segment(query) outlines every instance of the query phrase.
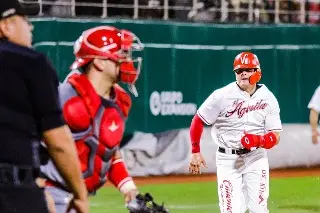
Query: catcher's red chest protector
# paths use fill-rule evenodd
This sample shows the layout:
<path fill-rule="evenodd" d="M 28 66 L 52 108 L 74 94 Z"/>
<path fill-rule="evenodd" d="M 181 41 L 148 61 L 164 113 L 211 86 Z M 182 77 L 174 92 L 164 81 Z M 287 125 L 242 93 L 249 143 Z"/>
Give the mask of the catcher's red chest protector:
<path fill-rule="evenodd" d="M 74 74 L 68 79 L 68 83 L 72 86 L 76 95 L 68 95 L 71 96 L 65 100 L 63 107 L 63 114 L 66 122 L 72 131 L 76 144 L 83 174 L 88 191 L 92 192 L 98 189 L 108 180 L 106 175 L 111 165 L 111 158 L 119 147 L 120 142 L 123 136 L 125 125 L 125 120 L 131 106 L 131 100 L 129 95 L 119 86 L 115 86 L 114 89 L 116 96 L 115 101 L 110 101 L 104 100 L 98 95 L 85 75 Z"/>

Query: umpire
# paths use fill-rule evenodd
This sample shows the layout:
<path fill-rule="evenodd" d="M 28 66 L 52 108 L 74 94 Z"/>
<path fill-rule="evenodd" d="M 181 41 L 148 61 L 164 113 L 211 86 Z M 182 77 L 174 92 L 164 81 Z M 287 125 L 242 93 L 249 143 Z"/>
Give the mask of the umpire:
<path fill-rule="evenodd" d="M 16 0 L 0 0 L 0 213 L 46 213 L 48 210 L 43 190 L 35 183 L 39 173 L 39 146 L 42 138 L 45 142 L 49 153 L 74 195 L 71 204 L 76 211 L 81 213 L 88 212 L 87 192 L 81 175 L 80 168 L 73 139 L 68 128 L 64 125 L 58 100 L 58 80 L 57 75 L 46 56 L 32 49 L 32 33 L 33 27 L 28 21 L 25 8 Z"/>

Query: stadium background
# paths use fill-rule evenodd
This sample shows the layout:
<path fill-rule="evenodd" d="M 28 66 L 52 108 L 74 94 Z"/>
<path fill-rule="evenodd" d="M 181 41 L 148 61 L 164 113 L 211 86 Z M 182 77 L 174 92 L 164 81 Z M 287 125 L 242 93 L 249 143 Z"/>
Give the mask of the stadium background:
<path fill-rule="evenodd" d="M 194 112 L 208 94 L 234 79 L 232 64 L 234 56 L 240 51 L 249 50 L 257 54 L 262 65 L 263 77 L 261 83 L 266 84 L 279 100 L 284 130 L 281 143 L 274 151 L 270 150 L 271 182 L 270 211 L 279 213 L 292 212 L 320 212 L 319 198 L 320 186 L 318 175 L 320 171 L 315 167 L 320 164 L 319 147 L 312 145 L 310 129 L 307 124 L 309 112 L 307 105 L 315 89 L 319 86 L 320 74 L 320 41 L 319 14 L 317 2 L 305 1 L 229 1 L 226 7 L 226 1 L 184 1 L 190 3 L 183 6 L 184 10 L 168 1 L 150 1 L 145 5 L 137 0 L 124 4 L 106 4 L 107 1 L 82 3 L 80 8 L 77 1 L 40 1 L 31 2 L 42 6 L 39 14 L 31 19 L 35 26 L 34 47 L 48 55 L 52 60 L 59 73 L 60 82 L 70 73 L 68 68 L 73 59 L 72 52 L 73 43 L 84 29 L 98 25 L 109 24 L 134 31 L 145 45 L 143 69 L 137 84 L 139 97 L 135 99 L 122 147 L 125 155 L 134 152 L 148 154 L 149 150 L 143 150 L 138 146 L 153 146 L 157 154 L 149 156 L 145 165 L 138 167 L 131 164 L 132 157 L 125 158 L 142 191 L 151 191 L 158 200 L 164 200 L 173 212 L 218 212 L 215 178 L 214 157 L 215 148 L 210 138 L 209 129 L 205 131 L 202 144 L 208 147 L 207 154 L 211 168 L 206 170 L 203 176 L 190 177 L 186 171 L 190 147 L 187 130 Z M 91 200 L 92 212 L 125 212 L 121 195 L 108 185 Z M 175 168 L 167 166 L 177 160 L 173 156 L 178 154 L 185 156 Z M 117 18 L 111 14 L 120 14 Z M 137 160 L 142 162 L 145 156 Z M 239 5 L 232 8 L 230 4 Z M 157 152 L 162 145 L 161 153 Z M 267 8 L 269 3 L 274 6 Z M 175 151 L 174 147 L 181 148 Z"/>

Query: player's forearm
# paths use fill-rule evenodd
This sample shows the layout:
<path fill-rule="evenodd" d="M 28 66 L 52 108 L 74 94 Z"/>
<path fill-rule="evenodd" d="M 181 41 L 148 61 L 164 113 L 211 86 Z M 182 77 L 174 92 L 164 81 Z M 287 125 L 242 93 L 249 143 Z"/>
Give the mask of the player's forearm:
<path fill-rule="evenodd" d="M 318 127 L 318 121 L 319 113 L 316 111 L 312 109 L 310 111 L 309 120 L 312 131 L 316 131 Z"/>
<path fill-rule="evenodd" d="M 108 178 L 113 184 L 116 187 L 124 194 L 127 193 L 127 192 L 137 188 L 132 178 L 129 174 L 125 164 L 123 161 L 123 160 L 119 154 L 119 151 L 117 151 L 118 153 L 116 153 L 112 160 L 112 164 L 108 173 Z"/>
<path fill-rule="evenodd" d="M 79 161 L 73 139 L 69 129 L 65 126 L 57 128 L 44 132 L 44 137 L 46 141 L 48 152 L 60 173 L 64 179 L 67 185 L 73 193 L 76 198 L 83 199 L 87 199 L 87 190 L 83 180 Z"/>
<path fill-rule="evenodd" d="M 192 148 L 192 153 L 199 153 L 200 151 L 200 141 L 204 126 L 204 124 L 200 117 L 196 114 L 195 115 L 192 120 L 190 128 L 190 137 Z"/>

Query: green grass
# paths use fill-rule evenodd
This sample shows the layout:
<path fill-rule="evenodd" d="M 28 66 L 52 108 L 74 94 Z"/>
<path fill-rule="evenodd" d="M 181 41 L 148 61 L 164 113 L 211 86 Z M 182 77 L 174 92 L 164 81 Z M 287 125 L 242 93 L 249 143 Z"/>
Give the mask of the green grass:
<path fill-rule="evenodd" d="M 169 208 L 171 213 L 210 213 L 219 212 L 216 182 L 205 182 L 203 183 L 173 184 L 145 185 L 140 187 L 139 188 L 141 192 L 151 192 L 157 201 L 164 201 Z M 270 196 L 268 204 L 270 213 L 320 213 L 320 181 L 318 177 L 304 177 L 302 178 L 271 179 L 270 186 Z M 96 213 L 104 213 L 108 212 L 115 213 L 129 213 L 124 207 L 124 202 L 122 197 L 116 189 L 109 187 L 100 190 L 96 196 L 91 198 L 91 212 Z"/>

